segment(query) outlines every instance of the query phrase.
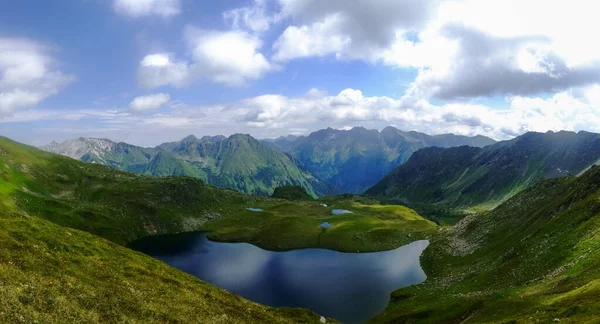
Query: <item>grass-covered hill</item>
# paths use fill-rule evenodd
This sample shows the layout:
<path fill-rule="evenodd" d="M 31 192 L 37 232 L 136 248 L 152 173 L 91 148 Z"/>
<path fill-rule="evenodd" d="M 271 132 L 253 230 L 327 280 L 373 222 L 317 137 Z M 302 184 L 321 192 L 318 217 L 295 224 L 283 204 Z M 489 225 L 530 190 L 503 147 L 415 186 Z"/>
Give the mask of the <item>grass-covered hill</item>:
<path fill-rule="evenodd" d="M 319 316 L 308 311 L 292 309 L 274 309 L 256 304 L 217 288 L 151 258 L 114 243 L 123 243 L 134 238 L 154 233 L 193 229 L 228 205 L 248 199 L 236 193 L 210 188 L 195 179 L 153 179 L 116 171 L 108 167 L 84 163 L 21 145 L 0 137 L 0 323 L 63 323 L 67 322 L 112 323 L 116 322 L 145 323 L 157 322 L 232 323 L 271 322 L 275 323 L 318 322 Z"/>
<path fill-rule="evenodd" d="M 248 135 L 236 134 L 228 138 L 221 136 L 197 138 L 191 135 L 180 141 L 162 144 L 154 148 L 144 148 L 124 143 L 116 143 L 106 139 L 80 138 L 69 140 L 62 143 L 52 143 L 41 148 L 47 151 L 60 154 L 84 161 L 106 165 L 123 170 L 147 175 L 164 176 L 188 176 L 197 178 L 219 187 L 233 189 L 249 194 L 270 195 L 276 187 L 287 185 L 297 185 L 303 187 L 310 195 L 315 196 L 328 192 L 328 187 L 307 172 L 303 171 L 285 154 L 278 149 L 261 143 Z"/>
<path fill-rule="evenodd" d="M 437 135 L 433 136 L 413 131 L 405 132 L 392 127 L 387 127 L 380 132 L 376 130 L 370 130 L 360 127 L 356 127 L 349 130 L 337 130 L 329 128 L 312 133 L 305 137 L 293 138 L 281 138 L 273 141 L 274 145 L 278 145 L 283 149 L 304 168 L 323 181 L 336 188 L 341 193 L 361 193 L 379 181 L 395 167 L 405 162 L 416 151 L 422 148 L 431 146 L 444 147 L 452 147 L 466 145 L 481 147 L 495 143 L 492 139 L 482 136 L 469 137 L 451 134 Z"/>
<path fill-rule="evenodd" d="M 284 186 L 276 188 L 271 196 L 273 198 L 291 200 L 311 200 L 313 199 L 302 187 L 298 186 Z"/>
<path fill-rule="evenodd" d="M 152 258 L 128 249 L 89 233 L 63 227 L 40 218 L 9 210 L 5 204 L 0 202 L 0 323 L 7 323 L 174 323 L 318 323 L 320 317 L 308 311 L 297 309 L 276 309 L 259 305 L 205 283 Z"/>
<path fill-rule="evenodd" d="M 600 306 L 600 167 L 594 167 L 579 177 L 572 176 L 545 180 L 515 196 L 491 211 L 465 218 L 453 229 L 432 243 L 420 259 L 429 278 L 422 284 L 397 291 L 393 294 L 391 303 L 384 313 L 375 318 L 373 322 L 396 323 L 481 323 L 525 323 L 534 322 L 587 323 L 597 322 Z"/>
<path fill-rule="evenodd" d="M 143 176 L 46 152 L 0 137 L 0 322 L 141 322 L 263 323 L 318 322 L 319 316 L 305 310 L 275 309 L 258 305 L 209 285 L 151 258 L 125 248 L 127 243 L 144 236 L 197 230 L 208 231 L 210 239 L 249 242 L 265 248 L 280 250 L 313 247 L 329 248 L 344 251 L 375 251 L 396 248 L 415 239 L 430 237 L 436 233 L 437 227 L 411 210 L 400 206 L 383 206 L 347 197 L 327 198 L 328 208 L 319 201 L 288 201 L 255 196 L 246 196 L 235 191 L 220 189 L 193 178 Z M 354 211 L 353 215 L 331 215 L 331 208 L 344 208 Z M 325 230 L 318 226 L 325 220 L 336 225 Z M 249 207 L 262 208 L 264 212 L 247 211 Z"/>
<path fill-rule="evenodd" d="M 405 163 L 397 168 L 365 193 L 384 200 L 416 206 L 433 206 L 466 209 L 474 207 L 481 209 L 490 209 L 541 179 L 558 177 L 570 174 L 577 175 L 600 160 L 600 135 L 586 132 L 527 133 L 514 139 L 481 148 L 470 147 L 444 148 L 428 148 L 418 151 Z"/>

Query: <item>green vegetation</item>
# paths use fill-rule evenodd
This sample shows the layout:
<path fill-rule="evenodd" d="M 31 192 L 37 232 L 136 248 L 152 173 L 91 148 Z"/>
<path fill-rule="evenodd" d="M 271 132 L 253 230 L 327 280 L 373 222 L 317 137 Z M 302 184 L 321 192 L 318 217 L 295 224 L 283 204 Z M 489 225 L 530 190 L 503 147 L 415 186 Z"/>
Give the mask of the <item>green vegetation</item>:
<path fill-rule="evenodd" d="M 319 316 L 306 310 L 296 309 L 275 309 L 259 305 L 215 287 L 142 254 L 138 253 L 82 231 L 65 228 L 44 220 L 7 211 L 8 207 L 0 203 L 0 323 L 73 323 L 77 322 L 98 323 L 158 323 L 173 322 L 202 323 L 318 323 Z"/>
<path fill-rule="evenodd" d="M 206 224 L 203 228 L 210 232 L 208 236 L 211 240 L 242 242 L 248 242 L 270 250 L 287 250 L 314 247 L 325 248 L 348 252 L 367 252 L 393 249 L 416 240 L 429 238 L 437 232 L 437 226 L 432 222 L 424 219 L 412 210 L 402 206 L 382 206 L 371 201 L 367 202 L 343 196 L 341 197 L 330 197 L 317 201 L 284 202 L 271 200 L 256 202 L 252 207 L 263 209 L 263 212 L 245 211 L 233 217 L 224 217 Z M 353 214 L 333 215 L 331 210 L 335 208 L 350 210 Z M 329 222 L 335 226 L 324 230 L 318 226 L 324 222 Z"/>
<path fill-rule="evenodd" d="M 309 195 L 302 187 L 298 186 L 285 186 L 276 188 L 271 196 L 271 198 L 283 199 L 288 200 L 313 200 L 314 198 Z"/>
<path fill-rule="evenodd" d="M 230 188 L 247 194 L 270 195 L 276 187 L 287 185 L 299 185 L 313 197 L 328 192 L 328 186 L 302 170 L 285 154 L 276 148 L 261 143 L 248 135 L 236 134 L 226 138 L 222 136 L 197 138 L 193 136 L 187 137 L 181 141 L 163 144 L 155 148 L 144 148 L 124 143 L 115 143 L 105 139 L 92 139 L 80 138 L 59 143 L 53 143 L 42 148 L 45 150 L 89 162 L 106 165 L 123 170 L 145 175 L 166 176 L 188 176 L 200 179 L 207 183 L 223 188 Z"/>
<path fill-rule="evenodd" d="M 305 310 L 275 309 L 258 305 L 209 285 L 153 259 L 122 247 L 127 243 L 144 236 L 197 230 L 208 231 L 211 239 L 251 242 L 265 248 L 284 250 L 296 248 L 321 247 L 347 251 L 373 251 L 395 248 L 416 239 L 429 237 L 437 232 L 437 227 L 411 210 L 400 206 L 382 206 L 371 200 L 352 196 L 328 197 L 322 200 L 288 201 L 257 196 L 246 196 L 232 190 L 219 189 L 192 178 L 176 177 L 147 177 L 119 171 L 103 165 L 86 163 L 33 148 L 0 137 L 0 262 L 0 322 L 83 322 L 249 322 L 318 322 L 318 316 Z M 331 215 L 331 208 L 345 208 L 355 213 L 347 215 Z M 334 223 L 334 227 L 324 230 L 318 226 L 323 221 Z M 263 208 L 264 212 L 246 211 L 248 207 Z"/>
<path fill-rule="evenodd" d="M 418 322 L 428 323 L 451 322 L 492 322 L 501 323 L 524 322 L 569 322 L 574 323 L 595 322 L 600 311 L 600 226 L 600 167 L 595 167 L 580 177 L 566 177 L 542 181 L 537 185 L 518 194 L 492 211 L 466 217 L 455 228 L 436 238 L 422 256 L 422 265 L 429 278 L 422 284 L 399 290 L 393 294 L 391 303 L 384 313 L 375 318 L 372 322 Z"/>
<path fill-rule="evenodd" d="M 577 174 L 600 160 L 600 135 L 586 132 L 550 132 L 546 133 L 527 133 L 514 139 L 481 148 L 472 147 L 442 148 L 435 147 L 423 149 L 413 154 L 407 162 L 397 168 L 365 193 L 387 202 L 404 204 L 443 224 L 452 224 L 463 215 L 475 212 L 492 209 L 516 194 L 533 185 L 541 179 L 565 176 L 569 174 Z"/>

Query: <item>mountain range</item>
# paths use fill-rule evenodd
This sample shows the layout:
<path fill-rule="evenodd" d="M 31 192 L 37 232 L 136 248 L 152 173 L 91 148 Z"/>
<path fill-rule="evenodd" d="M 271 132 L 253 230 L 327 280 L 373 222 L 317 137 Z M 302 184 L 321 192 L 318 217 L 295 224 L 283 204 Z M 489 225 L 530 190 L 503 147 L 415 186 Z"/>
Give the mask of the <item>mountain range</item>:
<path fill-rule="evenodd" d="M 320 201 L 271 199 L 219 189 L 189 177 L 148 177 L 120 171 L 101 165 L 85 163 L 25 146 L 0 137 L 0 276 L 4 287 L 0 291 L 1 319 L 10 322 L 56 321 L 56 314 L 79 321 L 92 319 L 102 322 L 149 322 L 157 320 L 171 322 L 230 322 L 314 323 L 320 320 L 318 314 L 298 309 L 275 309 L 255 304 L 198 280 L 148 257 L 125 248 L 126 243 L 143 236 L 199 230 L 210 230 L 228 241 L 246 241 L 275 247 L 295 242 L 297 248 L 308 247 L 318 240 L 305 240 L 305 228 L 315 228 L 322 217 L 346 217 L 345 222 L 351 223 L 360 216 L 332 216 L 319 204 L 339 205 L 339 198 L 329 197 Z M 471 175 L 470 168 L 477 168 L 477 183 L 499 186 L 517 178 L 526 187 L 491 210 L 482 210 L 443 230 L 426 223 L 429 245 L 419 260 L 428 278 L 424 283 L 393 291 L 388 307 L 369 322 L 373 323 L 552 322 L 584 323 L 597 321 L 600 289 L 600 167 L 595 166 L 599 134 L 559 132 L 555 133 L 530 133 L 480 149 L 467 147 L 421 149 L 391 175 L 406 167 L 418 174 L 414 178 L 421 189 L 427 184 L 438 188 L 445 172 Z M 330 242 L 353 242 L 349 251 L 357 250 L 354 244 L 385 243 L 403 236 L 410 241 L 418 237 L 400 232 L 413 227 L 407 216 L 423 223 L 418 214 L 406 209 L 400 223 L 398 206 L 364 205 L 365 197 L 344 207 L 370 210 L 374 216 L 367 222 L 338 227 L 352 232 L 348 233 L 331 232 Z M 300 187 L 288 187 L 278 191 L 282 198 L 301 198 Z M 258 206 L 269 210 L 263 215 L 245 211 L 246 206 Z M 495 198 L 495 190 L 480 195 Z M 317 229 L 311 238 L 319 237 L 324 233 Z M 379 221 L 375 228 L 368 225 Z"/>
<path fill-rule="evenodd" d="M 198 138 L 189 136 L 178 142 L 165 143 L 153 148 L 145 148 L 124 143 L 116 143 L 106 139 L 78 138 L 59 143 L 52 143 L 41 148 L 44 150 L 88 162 L 97 163 L 140 174 L 160 176 L 191 176 L 220 187 L 233 189 L 250 194 L 271 195 L 275 188 L 286 185 L 297 185 L 303 187 L 312 197 L 328 192 L 328 186 L 307 172 L 301 170 L 286 154 L 275 148 L 265 145 L 248 135 L 236 134 L 229 137 L 219 136 Z"/>
<path fill-rule="evenodd" d="M 381 132 L 358 127 L 348 130 L 323 129 L 306 136 L 297 137 L 292 135 L 272 140 L 259 141 L 248 135 L 236 134 L 229 137 L 219 136 L 198 138 L 189 136 L 180 141 L 162 144 L 153 148 L 145 148 L 124 143 L 116 143 L 106 139 L 78 138 L 59 143 L 52 143 L 41 148 L 47 151 L 64 155 L 84 161 L 112 166 L 119 169 L 146 175 L 169 176 L 176 175 L 196 177 L 219 187 L 233 189 L 249 194 L 271 195 L 276 187 L 288 185 L 302 186 L 312 197 L 336 193 L 361 193 L 378 181 L 395 167 L 407 160 L 418 149 L 431 146 L 448 147 L 464 145 L 483 146 L 495 143 L 492 139 L 482 136 L 468 137 L 449 134 L 431 136 L 423 133 L 401 131 L 389 126 Z"/>
<path fill-rule="evenodd" d="M 328 128 L 314 132 L 305 137 L 284 137 L 271 141 L 289 154 L 302 168 L 307 170 L 320 179 L 337 189 L 337 193 L 361 193 L 376 183 L 395 167 L 405 162 L 414 152 L 426 147 L 451 147 L 467 145 L 481 147 L 495 143 L 493 139 L 480 135 L 472 137 L 462 136 L 452 134 L 430 135 L 413 131 L 405 132 L 392 127 L 386 127 L 380 132 L 376 130 L 369 130 L 362 127 L 355 127 L 349 130 L 339 130 Z"/>
<path fill-rule="evenodd" d="M 517 193 L 543 179 L 580 174 L 600 160 L 600 134 L 581 131 L 577 133 L 563 131 L 542 133 L 530 132 L 510 140 L 501 142 L 481 148 L 464 146 L 452 148 L 426 148 L 417 152 L 405 163 L 399 166 L 366 192 L 367 195 L 393 202 L 415 206 L 424 205 L 449 207 L 463 209 L 478 207 L 482 209 L 490 209 Z"/>

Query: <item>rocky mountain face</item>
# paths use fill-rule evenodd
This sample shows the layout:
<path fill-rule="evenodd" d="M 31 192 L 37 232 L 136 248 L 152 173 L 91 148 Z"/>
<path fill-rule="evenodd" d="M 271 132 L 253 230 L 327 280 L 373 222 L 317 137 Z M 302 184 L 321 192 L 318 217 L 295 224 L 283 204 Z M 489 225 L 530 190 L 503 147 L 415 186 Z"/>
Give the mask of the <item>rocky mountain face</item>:
<path fill-rule="evenodd" d="M 116 143 L 105 139 L 79 138 L 60 143 L 52 143 L 41 148 L 47 151 L 64 155 L 83 161 L 107 165 L 120 169 L 141 174 L 164 176 L 176 175 L 196 177 L 216 186 L 233 189 L 250 194 L 271 195 L 275 188 L 286 185 L 298 185 L 314 196 L 328 192 L 327 186 L 308 173 L 300 170 L 286 154 L 275 148 L 265 145 L 248 135 L 236 134 L 228 138 L 221 136 L 197 138 L 191 135 L 181 141 L 163 144 L 153 148 L 144 148 L 124 143 Z"/>
<path fill-rule="evenodd" d="M 349 130 L 337 130 L 329 128 L 312 133 L 305 137 L 291 138 L 280 138 L 271 142 L 286 152 L 303 168 L 307 170 L 317 177 L 335 188 L 341 193 L 361 193 L 376 183 L 395 167 L 405 162 L 416 151 L 422 148 L 431 146 L 448 147 L 467 145 L 480 147 L 496 143 L 492 139 L 482 136 L 469 137 L 450 134 L 438 135 L 433 136 L 413 131 L 405 132 L 392 127 L 387 127 L 380 132 L 376 130 L 369 130 L 359 126 Z"/>
<path fill-rule="evenodd" d="M 581 132 L 577 133 L 561 131 L 544 133 L 528 133 L 508 141 L 504 141 L 482 148 L 469 147 L 443 148 L 428 148 L 418 151 L 405 163 L 399 166 L 365 193 L 386 200 L 413 205 L 426 204 L 464 209 L 478 206 L 487 209 L 493 207 L 541 179 L 580 174 L 600 160 L 600 134 Z"/>

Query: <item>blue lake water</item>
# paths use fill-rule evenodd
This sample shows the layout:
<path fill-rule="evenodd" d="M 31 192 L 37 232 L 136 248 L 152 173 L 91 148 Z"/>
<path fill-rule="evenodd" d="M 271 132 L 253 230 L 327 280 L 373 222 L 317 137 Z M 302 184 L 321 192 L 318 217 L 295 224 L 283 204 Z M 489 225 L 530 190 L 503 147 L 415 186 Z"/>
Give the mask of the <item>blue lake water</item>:
<path fill-rule="evenodd" d="M 323 222 L 325 223 L 320 224 L 320 227 L 324 229 L 326 229 L 334 226 L 334 225 L 327 222 Z"/>
<path fill-rule="evenodd" d="M 247 208 L 248 211 L 259 212 L 263 212 L 263 209 L 257 208 Z"/>
<path fill-rule="evenodd" d="M 332 214 L 336 215 L 347 214 L 352 214 L 353 212 L 347 210 L 339 209 L 333 209 L 332 212 Z"/>
<path fill-rule="evenodd" d="M 259 303 L 277 307 L 301 307 L 310 309 L 323 316 L 332 317 L 347 323 L 358 323 L 363 322 L 383 311 L 389 301 L 391 292 L 397 289 L 422 282 L 427 278 L 420 266 L 419 257 L 429 243 L 428 241 L 417 241 L 394 250 L 371 253 L 344 253 L 322 249 L 306 249 L 283 252 L 267 251 L 247 243 L 221 243 L 208 240 L 205 233 L 186 233 L 145 238 L 132 243 L 130 247 L 154 257 L 170 265 L 195 276 L 205 281 Z"/>

